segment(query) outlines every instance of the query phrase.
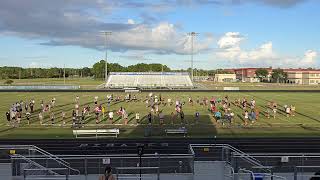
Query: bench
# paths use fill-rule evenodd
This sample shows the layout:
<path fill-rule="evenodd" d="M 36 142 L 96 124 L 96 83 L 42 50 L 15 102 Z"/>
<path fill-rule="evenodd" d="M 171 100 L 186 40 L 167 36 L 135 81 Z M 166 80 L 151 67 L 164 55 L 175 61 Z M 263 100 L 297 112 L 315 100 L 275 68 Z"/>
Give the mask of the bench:
<path fill-rule="evenodd" d="M 118 136 L 120 133 L 119 129 L 115 128 L 113 129 L 104 129 L 86 130 L 73 130 L 73 136 L 74 134 L 76 138 L 91 138 L 108 137 L 118 137 Z"/>
<path fill-rule="evenodd" d="M 185 137 L 187 133 L 187 129 L 183 128 L 178 128 L 180 129 L 166 129 L 165 131 L 166 135 L 171 134 L 183 134 L 184 136 Z"/>

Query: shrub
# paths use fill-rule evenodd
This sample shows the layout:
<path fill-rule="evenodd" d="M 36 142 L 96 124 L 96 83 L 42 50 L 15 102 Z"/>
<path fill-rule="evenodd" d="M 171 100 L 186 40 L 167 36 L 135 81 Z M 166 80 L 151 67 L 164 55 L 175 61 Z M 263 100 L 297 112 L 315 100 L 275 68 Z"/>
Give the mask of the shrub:
<path fill-rule="evenodd" d="M 9 79 L 5 81 L 4 84 L 9 85 L 11 85 L 14 81 L 10 79 Z"/>

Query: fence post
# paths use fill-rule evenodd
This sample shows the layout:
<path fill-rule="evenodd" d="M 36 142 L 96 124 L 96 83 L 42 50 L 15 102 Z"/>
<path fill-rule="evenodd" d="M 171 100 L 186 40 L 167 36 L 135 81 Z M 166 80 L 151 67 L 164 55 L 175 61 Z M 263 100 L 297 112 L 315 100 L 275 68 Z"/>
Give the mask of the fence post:
<path fill-rule="evenodd" d="M 305 157 L 304 159 L 304 154 L 302 154 L 302 166 L 304 166 L 304 161 Z M 305 168 L 301 167 L 301 172 L 303 176 L 304 174 L 304 169 Z"/>
<path fill-rule="evenodd" d="M 294 180 L 297 180 L 297 168 L 298 167 L 294 166 Z"/>
<path fill-rule="evenodd" d="M 67 180 L 68 178 L 71 174 L 71 170 L 69 166 L 67 169 L 68 177 L 67 175 Z"/>
<path fill-rule="evenodd" d="M 118 169 L 116 167 L 116 179 L 120 179 L 118 177 Z"/>
<path fill-rule="evenodd" d="M 70 168 L 67 168 L 66 180 L 70 179 L 69 178 L 70 172 Z"/>
<path fill-rule="evenodd" d="M 195 155 L 193 155 L 192 160 L 192 167 L 191 165 L 193 176 L 195 174 L 194 171 L 194 167 Z"/>
<path fill-rule="evenodd" d="M 224 147 L 222 147 L 221 152 L 221 159 L 223 162 L 225 158 L 224 155 Z"/>
<path fill-rule="evenodd" d="M 84 173 L 87 180 L 88 171 L 87 173 L 87 157 L 85 157 L 84 160 Z"/>
<path fill-rule="evenodd" d="M 158 158 L 158 162 L 159 172 L 160 170 L 161 163 L 160 160 L 160 154 L 157 153 Z"/>

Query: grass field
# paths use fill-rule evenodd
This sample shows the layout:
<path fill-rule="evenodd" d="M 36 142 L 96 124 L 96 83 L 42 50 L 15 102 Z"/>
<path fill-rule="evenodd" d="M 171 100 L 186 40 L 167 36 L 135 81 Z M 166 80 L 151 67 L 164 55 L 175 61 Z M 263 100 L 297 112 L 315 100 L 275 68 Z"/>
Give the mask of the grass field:
<path fill-rule="evenodd" d="M 186 126 L 189 132 L 189 137 L 211 137 L 215 136 L 222 137 L 264 137 L 268 136 L 272 137 L 301 136 L 320 136 L 320 93 L 274 93 L 270 92 L 266 93 L 259 92 L 249 93 L 229 92 L 228 95 L 231 101 L 237 98 L 241 98 L 245 97 L 249 100 L 254 97 L 261 113 L 259 119 L 256 123 L 244 126 L 242 118 L 243 110 L 233 105 L 231 107 L 235 114 L 235 120 L 233 124 L 226 126 L 216 123 L 207 107 L 201 106 L 197 104 L 191 105 L 187 104 L 183 107 L 186 120 L 190 121 Z M 99 102 L 106 106 L 106 93 L 5 93 L 1 93 L 0 109 L 1 119 L 0 138 L 73 138 L 71 124 L 71 113 L 74 106 L 74 100 L 77 95 L 80 96 L 80 102 L 81 106 L 89 104 L 92 110 L 94 96 L 99 96 Z M 85 127 L 89 129 L 119 127 L 121 133 L 119 138 L 138 138 L 143 137 L 146 124 L 146 116 L 150 108 L 146 108 L 145 102 L 141 101 L 137 102 L 112 102 L 110 109 L 115 111 L 122 107 L 126 108 L 129 115 L 129 125 L 123 125 L 121 118 L 115 115 L 113 123 L 104 120 L 97 126 L 93 115 L 86 118 Z M 29 100 L 35 98 L 37 112 L 33 113 L 31 119 L 31 124 L 27 126 L 25 118 L 22 118 L 22 122 L 20 126 L 15 128 L 7 125 L 5 118 L 5 113 L 14 102 L 21 100 Z M 174 106 L 166 106 L 160 105 L 160 109 L 166 114 L 164 125 L 160 125 L 157 116 L 153 124 L 153 137 L 165 137 L 164 130 L 167 128 L 177 128 L 182 126 L 178 117 L 172 126 L 170 113 L 174 110 Z M 283 109 L 284 104 L 296 106 L 296 116 L 292 117 L 286 117 L 285 113 L 280 111 L 275 119 L 272 118 L 268 119 L 263 115 L 268 101 L 276 101 L 279 105 L 279 109 Z M 39 125 L 38 114 L 42 98 L 46 104 L 54 97 L 57 99 L 55 108 L 53 110 L 56 117 L 56 121 L 55 125 L 51 125 L 49 121 L 49 113 L 45 114 L 46 125 Z M 213 96 L 223 98 L 227 93 L 178 92 L 180 93 L 174 93 L 167 92 L 162 94 L 162 97 L 166 99 L 170 97 L 174 100 L 177 99 L 187 102 L 190 95 L 195 100 L 198 96 L 201 98 L 205 96 L 209 98 Z M 61 127 L 61 111 L 67 112 L 68 125 Z M 200 111 L 200 124 L 194 124 L 194 112 Z M 134 118 L 138 111 L 143 122 L 139 125 L 136 125 Z M 138 93 L 137 97 L 143 100 L 148 93 Z M 115 96 L 119 95 L 124 96 L 124 93 L 114 93 Z"/>
<path fill-rule="evenodd" d="M 16 86 L 29 85 L 63 85 L 64 83 L 64 79 L 62 78 L 39 78 L 37 79 L 13 79 L 13 81 L 14 81 L 12 85 Z M 81 89 L 96 89 L 97 86 L 105 82 L 103 81 L 105 80 L 97 80 L 90 78 L 66 78 L 66 85 L 80 85 L 81 87 Z M 4 82 L 7 80 L 0 80 L 0 85 L 4 85 Z"/>
<path fill-rule="evenodd" d="M 260 90 L 320 90 L 320 85 L 303 85 L 289 84 L 267 83 L 245 83 L 241 82 L 229 83 L 224 83 L 204 82 L 195 82 L 196 86 L 200 89 L 204 89 L 223 90 L 223 87 L 238 87 L 242 90 L 253 90 L 251 89 Z M 63 78 L 39 78 L 37 79 L 13 79 L 14 83 L 12 85 L 20 86 L 21 85 L 63 85 L 64 83 Z M 96 87 L 105 81 L 101 79 L 97 80 L 90 78 L 66 78 L 66 85 L 80 85 L 82 89 L 96 89 Z M 4 85 L 5 80 L 0 80 L 0 85 Z"/>
<path fill-rule="evenodd" d="M 224 86 L 225 87 L 239 87 L 240 90 L 286 90 L 320 90 L 320 85 L 309 85 L 289 84 L 269 83 L 245 83 L 241 82 L 229 83 L 223 83 L 205 82 L 201 82 L 199 86 L 203 88 L 209 89 L 213 89 L 222 90 Z"/>

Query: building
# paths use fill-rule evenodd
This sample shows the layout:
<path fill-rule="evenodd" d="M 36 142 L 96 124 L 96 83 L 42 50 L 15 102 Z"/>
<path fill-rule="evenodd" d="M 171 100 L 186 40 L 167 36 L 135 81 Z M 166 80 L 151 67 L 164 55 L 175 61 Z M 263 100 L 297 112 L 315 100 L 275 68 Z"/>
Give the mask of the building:
<path fill-rule="evenodd" d="M 287 81 L 290 83 L 300 84 L 307 85 L 316 85 L 320 84 L 320 71 L 318 68 L 317 70 L 313 69 L 284 69 L 284 73 L 285 71 L 287 74 Z"/>
<path fill-rule="evenodd" d="M 258 82 L 261 80 L 255 75 L 256 70 L 261 69 L 261 68 L 238 68 L 236 69 L 225 69 L 225 71 L 236 74 L 236 79 L 237 79 L 244 82 Z M 272 68 L 270 67 L 268 68 L 264 68 L 262 69 L 266 69 L 268 72 L 269 73 L 267 78 L 270 78 L 272 73 Z"/>
<path fill-rule="evenodd" d="M 215 74 L 214 78 L 214 82 L 235 82 L 236 80 L 236 74 Z"/>

